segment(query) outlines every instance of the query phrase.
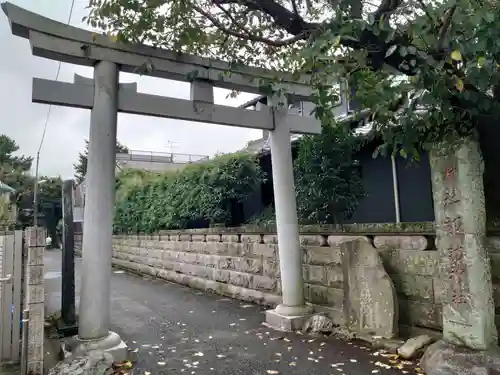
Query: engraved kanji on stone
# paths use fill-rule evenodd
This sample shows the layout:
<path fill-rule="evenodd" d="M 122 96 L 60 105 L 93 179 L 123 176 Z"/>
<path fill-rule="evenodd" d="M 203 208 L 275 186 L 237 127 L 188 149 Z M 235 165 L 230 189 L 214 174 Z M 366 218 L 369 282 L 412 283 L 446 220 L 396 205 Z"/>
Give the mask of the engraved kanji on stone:
<path fill-rule="evenodd" d="M 454 166 L 448 166 L 450 167 L 446 167 L 444 173 L 444 179 L 447 180 L 455 178 L 455 177 L 457 173 L 457 168 Z"/>
<path fill-rule="evenodd" d="M 447 235 L 452 236 L 453 236 L 459 233 L 462 233 L 462 218 L 459 216 L 453 218 L 451 217 L 446 216 L 442 224 L 442 228 L 446 233 Z"/>
<path fill-rule="evenodd" d="M 465 304 L 469 303 L 468 302 L 468 299 L 466 295 L 461 291 L 459 291 L 454 293 L 453 294 L 451 300 L 452 304 L 454 307 L 458 307 L 458 305 Z"/>
<path fill-rule="evenodd" d="M 449 189 L 445 189 L 444 195 L 443 198 L 443 203 L 445 207 L 449 206 L 456 203 L 460 202 L 459 195 L 456 188 L 451 188 Z"/>

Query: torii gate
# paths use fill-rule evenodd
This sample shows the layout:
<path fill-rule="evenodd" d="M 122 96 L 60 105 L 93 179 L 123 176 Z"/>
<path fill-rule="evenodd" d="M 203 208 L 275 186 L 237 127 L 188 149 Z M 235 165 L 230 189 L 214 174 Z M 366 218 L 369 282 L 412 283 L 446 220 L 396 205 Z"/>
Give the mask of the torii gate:
<path fill-rule="evenodd" d="M 270 81 L 279 75 L 281 88 L 287 93 L 288 98 L 306 100 L 312 96 L 307 75 L 297 80 L 290 75 L 263 69 L 235 66 L 226 62 L 211 60 L 143 46 L 131 46 L 114 42 L 107 37 L 57 22 L 9 3 L 2 3 L 2 9 L 9 19 L 13 35 L 29 39 L 33 55 L 70 63 L 94 67 L 94 80 L 75 76 L 74 84 L 33 78 L 32 102 L 91 109 L 88 165 L 83 246 L 82 277 L 79 318 L 79 350 L 98 348 L 111 351 L 117 361 L 126 357 L 126 346 L 117 334 L 109 331 L 110 309 L 110 278 L 113 222 L 115 149 L 118 112 L 131 113 L 200 122 L 269 130 L 270 134 L 271 154 L 282 289 L 282 304 L 265 314 L 267 321 L 281 327 L 297 327 L 311 311 L 305 304 L 303 292 L 302 266 L 291 151 L 290 133 L 315 134 L 321 131 L 321 122 L 311 117 L 289 114 L 287 107 L 276 108 L 276 95 L 269 98 L 270 106 L 255 111 L 213 104 L 213 86 L 260 94 L 262 80 Z M 119 71 L 134 73 L 145 64 L 151 67 L 150 76 L 191 82 L 191 100 L 186 100 L 139 93 L 135 84 L 119 84 Z"/>

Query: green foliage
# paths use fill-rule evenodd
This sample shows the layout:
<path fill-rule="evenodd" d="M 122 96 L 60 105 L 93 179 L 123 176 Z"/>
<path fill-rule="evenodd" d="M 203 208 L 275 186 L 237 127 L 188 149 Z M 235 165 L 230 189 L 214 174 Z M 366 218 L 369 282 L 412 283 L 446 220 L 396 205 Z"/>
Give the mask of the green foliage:
<path fill-rule="evenodd" d="M 125 171 L 120 175 L 115 214 L 115 230 L 119 232 L 137 231 L 152 232 L 164 229 L 187 228 L 199 223 L 216 224 L 222 223 L 227 224 L 231 221 L 231 204 L 237 202 L 243 202 L 255 191 L 259 188 L 265 177 L 257 162 L 256 156 L 245 153 L 237 153 L 226 155 L 222 155 L 203 163 L 190 164 L 180 171 L 176 172 L 167 172 L 159 174 L 141 171 Z"/>
<path fill-rule="evenodd" d="M 353 214 L 360 200 L 364 197 L 363 184 L 359 168 L 359 161 L 353 158 L 361 145 L 361 139 L 350 132 L 345 132 L 341 127 L 323 126 L 322 134 L 304 137 L 299 141 L 298 150 L 298 155 L 295 161 L 295 169 L 298 213 L 302 223 L 338 224 Z"/>
<path fill-rule="evenodd" d="M 22 156 L 17 156 L 13 155 L 19 150 L 19 147 L 15 141 L 6 135 L 0 135 L 0 181 L 1 181 L 14 189 L 18 192 L 23 192 L 31 183 L 32 179 L 27 172 L 30 170 L 33 158 Z"/>
<path fill-rule="evenodd" d="M 33 199 L 35 179 L 29 172 L 32 165 L 33 158 L 14 154 L 19 151 L 19 147 L 15 141 L 6 135 L 0 135 L 0 180 L 17 191 L 10 196 L 10 202 L 5 201 L 1 196 L 0 202 L 1 206 L 0 221 L 9 215 L 7 213 L 10 208 L 11 203 L 16 203 L 19 214 L 18 220 L 22 221 L 26 224 L 32 222 L 32 216 L 26 217 L 24 209 L 33 210 Z M 39 193 L 39 212 L 41 212 L 43 203 L 48 201 L 55 202 L 61 200 L 61 191 L 62 181 L 60 177 L 52 177 L 40 176 Z"/>
<path fill-rule="evenodd" d="M 73 165 L 74 167 L 75 174 L 74 176 L 77 184 L 80 184 L 85 178 L 87 172 L 88 154 L 89 141 L 85 139 L 85 148 L 83 153 L 79 153 L 78 158 L 78 162 Z M 128 148 L 117 141 L 116 144 L 116 153 L 127 153 L 129 152 Z"/>
<path fill-rule="evenodd" d="M 263 211 L 260 213 L 256 215 L 249 220 L 248 220 L 247 224 L 254 225 L 260 227 L 264 227 L 275 224 L 276 222 L 276 215 L 274 205 L 270 205 L 266 207 L 265 207 Z"/>
<path fill-rule="evenodd" d="M 333 77 L 345 79 L 358 87 L 357 97 L 365 107 L 373 109 L 374 129 L 381 134 L 385 144 L 381 151 L 407 150 L 403 154 L 418 155 L 414 151 L 442 141 L 454 142 L 477 133 L 486 122 L 496 124 L 500 117 L 500 27 L 500 3 L 495 1 L 448 0 L 438 1 L 424 0 L 412 1 L 384 0 L 375 3 L 362 0 L 225 0 L 145 1 L 91 0 L 89 23 L 115 36 L 120 42 L 149 44 L 170 49 L 229 61 L 232 67 L 242 64 L 293 72 L 298 76 L 304 72 L 313 74 L 310 84 L 316 89 L 317 116 L 328 124 L 331 106 L 338 92 L 328 87 Z"/>

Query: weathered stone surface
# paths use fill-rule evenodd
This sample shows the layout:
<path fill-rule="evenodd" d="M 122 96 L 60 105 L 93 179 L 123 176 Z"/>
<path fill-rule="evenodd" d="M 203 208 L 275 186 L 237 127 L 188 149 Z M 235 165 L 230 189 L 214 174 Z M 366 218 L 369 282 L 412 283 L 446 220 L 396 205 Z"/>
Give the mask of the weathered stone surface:
<path fill-rule="evenodd" d="M 305 282 L 310 283 L 325 284 L 326 282 L 326 277 L 325 268 L 322 266 L 307 265 L 303 265 L 303 277 Z"/>
<path fill-rule="evenodd" d="M 362 239 L 356 240 L 344 243 L 342 247 L 344 279 L 344 308 L 346 319 L 350 328 L 361 333 L 366 333 L 381 336 L 387 338 L 392 338 L 397 335 L 398 315 L 398 303 L 395 288 L 389 276 L 384 268 L 378 252 L 372 245 Z"/>
<path fill-rule="evenodd" d="M 263 261 L 263 275 L 266 276 L 273 278 L 279 278 L 280 273 L 279 262 L 273 259 L 269 258 L 265 258 Z"/>
<path fill-rule="evenodd" d="M 206 242 L 221 242 L 221 235 L 219 234 L 207 234 L 205 238 L 206 238 Z"/>
<path fill-rule="evenodd" d="M 304 286 L 304 294 L 307 300 L 315 304 L 327 306 L 332 307 L 336 307 L 341 308 L 343 305 L 343 291 L 340 289 L 332 288 L 320 285 L 305 283 Z"/>
<path fill-rule="evenodd" d="M 321 314 L 314 314 L 308 318 L 305 322 L 303 326 L 302 331 L 306 333 L 315 334 L 322 333 L 327 334 L 332 332 L 334 328 L 333 322 L 330 318 L 325 315 Z"/>
<path fill-rule="evenodd" d="M 406 296 L 412 298 L 417 299 L 434 300 L 434 289 L 433 278 L 430 276 L 419 275 L 409 274 L 390 274 L 391 278 L 398 294 Z"/>
<path fill-rule="evenodd" d="M 316 265 L 341 264 L 341 253 L 338 248 L 326 247 L 313 246 L 311 247 L 307 247 L 303 249 L 304 257 L 303 263 L 308 264 Z"/>
<path fill-rule="evenodd" d="M 114 373 L 112 368 L 113 358 L 109 353 L 98 351 L 91 351 L 86 356 L 80 357 L 70 357 L 66 360 L 60 362 L 47 373 L 50 375 L 110 375 Z"/>
<path fill-rule="evenodd" d="M 262 241 L 262 235 L 258 234 L 241 234 L 241 238 L 240 239 L 242 243 L 256 244 L 260 244 Z"/>
<path fill-rule="evenodd" d="M 221 237 L 221 241 L 224 242 L 235 243 L 239 243 L 240 241 L 240 236 L 236 234 L 222 234 Z"/>
<path fill-rule="evenodd" d="M 425 251 L 403 250 L 386 250 L 380 252 L 384 265 L 388 272 L 392 274 L 396 273 L 401 274 L 411 274 L 437 276 L 439 272 L 439 253 L 436 251 Z"/>
<path fill-rule="evenodd" d="M 203 234 L 194 234 L 192 235 L 191 236 L 191 241 L 194 242 L 205 242 L 206 236 Z"/>
<path fill-rule="evenodd" d="M 400 323 L 423 327 L 438 329 L 442 328 L 442 306 L 429 301 L 417 300 L 408 300 L 400 298 L 399 301 L 399 319 Z"/>
<path fill-rule="evenodd" d="M 300 235 L 300 244 L 303 246 L 323 246 L 327 245 L 327 242 L 325 236 L 319 235 Z"/>
<path fill-rule="evenodd" d="M 485 351 L 476 351 L 463 347 L 459 347 L 444 341 L 438 341 L 427 348 L 424 355 L 421 360 L 420 366 L 424 371 L 426 375 L 495 375 L 500 373 L 500 349 L 497 347 L 493 347 Z"/>
<path fill-rule="evenodd" d="M 368 243 L 370 242 L 368 238 L 366 236 L 346 235 L 329 235 L 327 241 L 330 247 L 337 247 L 341 245 L 346 242 L 350 242 L 359 239 Z"/>
<path fill-rule="evenodd" d="M 329 286 L 334 286 L 339 287 L 340 285 L 343 281 L 343 273 L 342 269 L 340 265 L 335 265 L 333 266 L 327 266 L 325 267 L 326 275 L 326 285 Z"/>
<path fill-rule="evenodd" d="M 277 235 L 268 234 L 264 234 L 262 238 L 264 243 L 267 244 L 277 244 L 278 242 Z"/>
<path fill-rule="evenodd" d="M 399 355 L 406 359 L 410 359 L 418 355 L 425 347 L 429 345 L 434 341 L 433 338 L 427 335 L 420 335 L 420 336 L 409 338 L 397 351 Z"/>
<path fill-rule="evenodd" d="M 430 154 L 431 171 L 436 222 L 437 247 L 440 257 L 441 276 L 444 283 L 443 322 L 443 336 L 446 341 L 459 345 L 464 345 L 477 350 L 486 349 L 497 343 L 497 333 L 494 321 L 495 316 L 494 309 L 490 260 L 486 247 L 486 217 L 484 197 L 483 174 L 484 167 L 479 142 L 467 138 L 460 145 L 454 146 L 447 144 L 436 145 Z"/>
<path fill-rule="evenodd" d="M 374 241 L 374 246 L 378 249 L 403 250 L 424 250 L 428 247 L 427 239 L 422 236 L 404 236 L 398 235 L 396 236 L 375 236 Z"/>

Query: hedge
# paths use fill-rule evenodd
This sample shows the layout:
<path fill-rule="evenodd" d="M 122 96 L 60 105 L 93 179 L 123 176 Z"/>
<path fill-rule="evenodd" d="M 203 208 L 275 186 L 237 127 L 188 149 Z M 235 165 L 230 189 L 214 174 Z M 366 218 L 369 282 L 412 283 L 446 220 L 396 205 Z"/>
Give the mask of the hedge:
<path fill-rule="evenodd" d="M 257 191 L 265 180 L 265 175 L 258 163 L 257 156 L 243 152 L 221 155 L 206 162 L 191 164 L 179 171 L 159 173 L 129 170 L 122 172 L 117 181 L 117 199 L 115 209 L 115 218 L 114 231 L 119 232 L 152 232 L 165 229 L 189 228 L 196 226 L 206 226 L 212 224 L 228 224 L 231 220 L 231 205 L 237 202 L 243 202 L 252 194 Z"/>

